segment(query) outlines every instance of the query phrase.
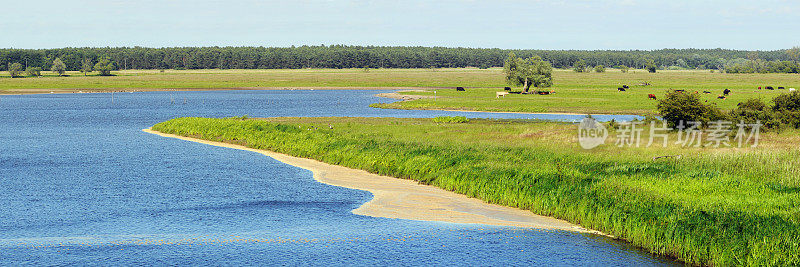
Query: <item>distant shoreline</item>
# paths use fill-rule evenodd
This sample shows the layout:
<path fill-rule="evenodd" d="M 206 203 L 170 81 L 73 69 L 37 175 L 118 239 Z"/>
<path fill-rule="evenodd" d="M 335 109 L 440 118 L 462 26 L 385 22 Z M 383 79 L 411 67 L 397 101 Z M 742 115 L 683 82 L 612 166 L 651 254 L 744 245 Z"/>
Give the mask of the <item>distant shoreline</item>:
<path fill-rule="evenodd" d="M 566 221 L 539 215 L 524 210 L 486 203 L 480 200 L 434 187 L 420 184 L 413 181 L 372 174 L 362 170 L 357 170 L 304 158 L 300 158 L 265 150 L 260 150 L 228 143 L 210 141 L 158 132 L 150 129 L 142 130 L 152 134 L 210 145 L 256 152 L 273 158 L 286 164 L 312 171 L 314 179 L 322 183 L 342 187 L 368 191 L 373 194 L 373 199 L 351 212 L 360 215 L 413 220 L 506 226 L 558 230 L 606 235 L 597 231 L 586 229 Z"/>
<path fill-rule="evenodd" d="M 81 93 L 89 93 L 134 92 L 176 91 L 222 91 L 245 90 L 411 90 L 434 89 L 450 89 L 453 87 L 319 87 L 309 86 L 307 87 L 231 87 L 209 88 L 109 88 L 99 89 L 95 88 L 89 89 L 77 89 L 73 88 L 69 89 L 62 88 L 54 89 L 14 89 L 0 90 L 0 95 L 17 95 L 40 94 L 58 94 Z"/>

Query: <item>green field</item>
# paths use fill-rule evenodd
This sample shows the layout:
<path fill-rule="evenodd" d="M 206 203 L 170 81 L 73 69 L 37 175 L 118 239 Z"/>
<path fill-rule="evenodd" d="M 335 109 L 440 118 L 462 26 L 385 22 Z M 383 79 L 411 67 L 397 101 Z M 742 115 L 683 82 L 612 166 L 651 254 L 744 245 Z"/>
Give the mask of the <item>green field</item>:
<path fill-rule="evenodd" d="M 648 94 L 663 96 L 668 89 L 684 89 L 691 92 L 711 91 L 711 94 L 701 94 L 704 99 L 728 110 L 747 98 L 761 98 L 769 101 L 776 95 L 787 90 L 757 90 L 757 86 L 782 86 L 788 88 L 800 88 L 800 77 L 796 74 L 728 74 L 705 71 L 663 71 L 653 74 L 640 70 L 633 70 L 626 74 L 613 69 L 603 73 L 577 73 L 567 70 L 554 70 L 555 87 L 549 88 L 557 93 L 550 95 L 510 95 L 497 100 L 495 93 L 505 86 L 502 72 L 499 68 L 488 69 L 462 68 L 457 69 L 329 69 L 269 70 L 164 70 L 134 70 L 114 72 L 115 76 L 108 77 L 92 76 L 86 77 L 76 72 L 69 72 L 69 77 L 57 77 L 45 71 L 45 77 L 10 78 L 6 72 L 0 74 L 0 93 L 10 94 L 25 93 L 93 91 L 152 89 L 209 89 L 262 88 L 277 89 L 295 87 L 334 88 L 399 88 L 416 87 L 426 90 L 422 92 L 403 92 L 410 95 L 436 95 L 436 99 L 423 99 L 386 104 L 376 103 L 374 107 L 408 109 L 443 109 L 483 111 L 550 113 L 633 114 L 654 114 L 655 101 L 646 99 Z M 725 101 L 715 98 L 726 88 L 734 91 Z M 626 84 L 633 87 L 626 92 L 617 92 L 616 88 Z M 457 92 L 452 88 L 458 86 L 468 87 L 466 92 Z M 646 81 L 652 85 L 646 86 L 637 85 Z"/>
<path fill-rule="evenodd" d="M 154 125 L 153 130 L 197 138 L 234 143 L 309 158 L 379 174 L 414 180 L 494 203 L 530 210 L 538 214 L 553 216 L 613 235 L 658 254 L 674 256 L 691 264 L 734 265 L 799 265 L 800 260 L 800 162 L 796 160 L 800 153 L 794 146 L 800 139 L 794 130 L 763 134 L 758 148 L 684 148 L 673 145 L 666 147 L 619 148 L 613 145 L 614 139 L 593 150 L 582 150 L 576 143 L 577 129 L 574 124 L 517 120 L 471 120 L 466 123 L 436 123 L 431 119 L 356 118 L 273 118 L 262 120 L 235 118 L 225 119 L 179 118 Z M 662 159 L 652 159 L 663 155 L 682 156 Z"/>
<path fill-rule="evenodd" d="M 554 72 L 554 86 L 545 90 L 556 91 L 551 95 L 523 95 L 511 94 L 499 99 L 495 97 L 499 88 L 471 88 L 464 92 L 457 92 L 453 90 L 437 90 L 431 89 L 424 92 L 402 92 L 408 95 L 437 95 L 435 99 L 425 99 L 373 105 L 374 107 L 404 109 L 437 109 L 505 112 L 548 113 L 613 114 L 654 114 L 657 101 L 649 100 L 648 93 L 661 97 L 670 89 L 680 89 L 701 94 L 701 98 L 724 109 L 733 109 L 738 103 L 750 98 L 759 98 L 768 102 L 780 93 L 786 93 L 789 88 L 800 88 L 800 76 L 793 74 L 735 74 L 713 73 L 706 71 L 663 71 L 652 74 L 640 70 L 633 73 L 623 73 L 612 70 L 605 73 L 577 73 L 570 71 L 559 70 Z M 759 86 L 785 87 L 787 90 L 757 90 Z M 725 88 L 733 91 L 725 100 L 717 98 Z M 626 85 L 632 87 L 625 92 L 618 92 L 616 88 Z M 495 79 L 502 80 L 502 75 L 498 73 Z M 649 82 L 650 86 L 639 86 L 644 82 Z M 703 94 L 708 90 L 711 94 Z"/>

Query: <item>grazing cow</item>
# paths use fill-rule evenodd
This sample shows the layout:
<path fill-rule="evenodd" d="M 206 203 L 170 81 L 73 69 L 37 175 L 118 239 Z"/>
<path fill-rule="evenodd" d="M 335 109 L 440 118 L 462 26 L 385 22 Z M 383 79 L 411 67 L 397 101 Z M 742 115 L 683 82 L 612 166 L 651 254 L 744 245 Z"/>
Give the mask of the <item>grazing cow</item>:
<path fill-rule="evenodd" d="M 621 92 L 625 92 L 626 90 L 626 89 L 621 87 L 617 89 L 619 90 L 617 91 Z"/>
<path fill-rule="evenodd" d="M 456 87 L 456 91 L 465 91 L 465 88 L 463 87 Z"/>
<path fill-rule="evenodd" d="M 627 89 L 629 89 L 629 86 L 625 85 L 623 85 L 622 88 Z"/>
<path fill-rule="evenodd" d="M 775 89 L 771 86 L 767 86 L 766 89 L 769 90 L 773 90 Z"/>
<path fill-rule="evenodd" d="M 703 91 L 704 94 L 709 94 L 712 92 L 708 91 Z"/>
<path fill-rule="evenodd" d="M 796 89 L 794 88 L 789 88 L 790 93 L 791 92 L 796 91 Z"/>
<path fill-rule="evenodd" d="M 731 91 L 732 90 L 726 89 L 723 91 L 723 95 L 729 95 Z"/>
<path fill-rule="evenodd" d="M 648 94 L 648 99 L 650 99 L 657 100 L 656 96 L 653 94 Z"/>
<path fill-rule="evenodd" d="M 504 90 L 507 91 L 511 91 L 511 87 L 504 87 Z"/>
<path fill-rule="evenodd" d="M 726 97 L 722 95 L 717 95 L 719 96 L 716 98 L 720 99 L 724 99 L 722 100 L 726 99 Z"/>
<path fill-rule="evenodd" d="M 510 93 L 508 92 L 502 91 L 504 92 L 496 92 L 496 98 L 504 97 Z"/>
<path fill-rule="evenodd" d="M 786 88 L 784 87 L 778 87 L 778 89 L 782 90 Z"/>

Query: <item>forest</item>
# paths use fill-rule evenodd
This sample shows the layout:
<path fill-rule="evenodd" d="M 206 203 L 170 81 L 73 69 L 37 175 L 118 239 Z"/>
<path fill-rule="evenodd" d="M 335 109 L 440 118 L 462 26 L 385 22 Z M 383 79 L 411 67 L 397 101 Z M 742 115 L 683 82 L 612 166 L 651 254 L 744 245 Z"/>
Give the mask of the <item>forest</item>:
<path fill-rule="evenodd" d="M 67 70 L 80 70 L 84 58 L 95 64 L 104 57 L 114 62 L 114 69 L 274 69 L 326 68 L 389 68 L 502 67 L 505 58 L 512 52 L 523 58 L 539 56 L 557 68 L 568 68 L 581 60 L 592 66 L 643 68 L 652 62 L 660 69 L 735 69 L 735 73 L 766 72 L 798 72 L 798 48 L 767 51 L 755 51 L 720 49 L 671 49 L 649 50 L 528 50 L 473 48 L 377 46 L 320 45 L 316 46 L 268 47 L 177 47 L 157 48 L 135 47 L 22 49 L 9 48 L 0 49 L 0 71 L 6 71 L 12 63 L 20 63 L 24 68 L 35 67 L 48 71 L 56 57 L 65 63 Z M 780 68 L 758 66 L 780 66 Z"/>

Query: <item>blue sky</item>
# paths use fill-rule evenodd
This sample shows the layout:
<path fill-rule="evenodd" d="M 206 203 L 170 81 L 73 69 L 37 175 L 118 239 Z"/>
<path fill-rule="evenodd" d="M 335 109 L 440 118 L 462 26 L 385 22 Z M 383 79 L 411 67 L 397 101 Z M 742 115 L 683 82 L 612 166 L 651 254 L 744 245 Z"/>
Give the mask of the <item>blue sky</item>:
<path fill-rule="evenodd" d="M 277 46 L 333 44 L 519 48 L 542 49 L 607 49 L 722 48 L 757 50 L 782 49 L 800 45 L 800 1 L 767 0 L 763 1 L 649 1 L 626 0 L 608 1 L 526 1 L 504 0 L 487 1 L 467 0 L 409 1 L 315 0 L 273 1 L 239 0 L 182 0 L 164 1 L 140 0 L 34 1 L 0 0 L 3 15 L 0 19 L 0 48 L 48 48 L 74 46 Z"/>

